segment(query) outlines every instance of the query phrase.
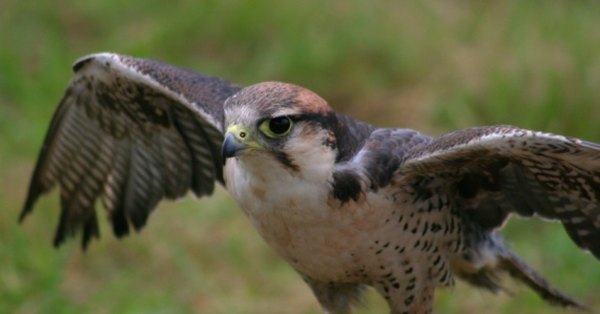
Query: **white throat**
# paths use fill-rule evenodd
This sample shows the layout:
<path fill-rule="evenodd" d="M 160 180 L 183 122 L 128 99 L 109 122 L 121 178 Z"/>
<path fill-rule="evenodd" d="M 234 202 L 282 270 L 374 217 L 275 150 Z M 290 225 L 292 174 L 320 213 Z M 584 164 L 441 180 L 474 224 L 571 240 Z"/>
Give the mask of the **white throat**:
<path fill-rule="evenodd" d="M 335 164 L 335 151 L 324 145 L 302 145 L 290 145 L 287 153 L 295 157 L 289 161 L 295 166 L 285 165 L 273 156 L 262 153 L 253 153 L 234 159 L 227 160 L 225 171 L 225 177 L 228 189 L 241 207 L 249 215 L 256 211 L 267 211 L 286 210 L 294 202 L 302 200 L 302 207 L 311 207 L 315 204 L 324 204 L 328 196 Z"/>

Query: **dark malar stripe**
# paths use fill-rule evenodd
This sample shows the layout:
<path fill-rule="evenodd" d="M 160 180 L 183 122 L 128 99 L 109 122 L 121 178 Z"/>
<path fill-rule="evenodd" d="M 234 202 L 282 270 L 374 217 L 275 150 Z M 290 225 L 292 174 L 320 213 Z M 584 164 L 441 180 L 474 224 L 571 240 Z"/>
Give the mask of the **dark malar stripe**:
<path fill-rule="evenodd" d="M 279 161 L 285 166 L 292 170 L 294 172 L 299 172 L 300 170 L 299 166 L 294 163 L 293 162 L 291 158 L 285 153 L 281 151 L 277 151 L 276 153 L 275 151 L 275 156 L 277 159 Z"/>

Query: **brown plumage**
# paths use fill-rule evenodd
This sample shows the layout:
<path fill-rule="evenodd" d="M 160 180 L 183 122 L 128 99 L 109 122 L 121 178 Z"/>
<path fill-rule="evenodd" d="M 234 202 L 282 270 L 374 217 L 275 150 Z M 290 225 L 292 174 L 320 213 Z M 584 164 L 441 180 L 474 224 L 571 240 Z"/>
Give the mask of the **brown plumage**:
<path fill-rule="evenodd" d="M 81 233 L 83 247 L 100 234 L 94 204 L 99 198 L 108 212 L 116 236 L 126 235 L 130 228 L 142 229 L 150 213 L 162 199 L 180 198 L 190 190 L 199 196 L 212 194 L 215 182 L 223 183 L 265 241 L 303 277 L 326 312 L 347 314 L 366 286 L 372 286 L 387 300 L 392 313 L 426 313 L 432 311 L 435 288 L 454 284 L 454 276 L 482 288 L 497 292 L 503 290 L 500 279 L 505 274 L 529 286 L 545 300 L 561 306 L 584 307 L 554 287 L 506 247 L 497 231 L 512 213 L 524 216 L 536 215 L 560 221 L 576 245 L 600 258 L 600 145 L 567 137 L 505 126 L 470 128 L 433 138 L 409 129 L 380 129 L 333 111 L 321 97 L 299 86 L 275 82 L 260 83 L 243 89 L 233 84 L 154 61 L 104 53 L 81 58 L 74 66 L 75 75 L 53 118 L 33 174 L 21 220 L 32 210 L 36 200 L 58 184 L 61 195 L 61 215 L 54 242 L 58 246 L 68 237 Z"/>

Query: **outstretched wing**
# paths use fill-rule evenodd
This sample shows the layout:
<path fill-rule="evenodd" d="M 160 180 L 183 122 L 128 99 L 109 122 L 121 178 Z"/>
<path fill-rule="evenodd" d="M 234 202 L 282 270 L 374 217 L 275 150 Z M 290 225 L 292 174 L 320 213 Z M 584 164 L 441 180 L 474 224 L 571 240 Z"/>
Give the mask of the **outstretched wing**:
<path fill-rule="evenodd" d="M 500 227 L 511 212 L 526 216 L 536 215 L 561 221 L 569 235 L 579 247 L 589 250 L 600 260 L 600 145 L 568 137 L 503 126 L 465 129 L 448 134 L 414 147 L 406 152 L 403 163 L 395 176 L 416 190 L 418 195 L 427 195 L 433 191 L 450 196 L 451 203 L 484 228 L 489 229 Z"/>
<path fill-rule="evenodd" d="M 122 236 L 128 233 L 131 225 L 137 230 L 143 227 L 149 214 L 162 198 L 174 199 L 183 196 L 190 189 L 198 196 L 212 194 L 215 180 L 223 183 L 220 147 L 222 142 L 223 104 L 226 98 L 238 91 L 239 87 L 218 78 L 205 76 L 154 61 L 101 52 L 80 59 L 72 66 L 75 73 L 53 117 L 35 167 L 25 204 L 20 217 L 21 221 L 32 209 L 37 199 L 58 184 L 60 190 L 61 214 L 54 240 L 55 246 L 82 230 L 82 244 L 85 248 L 92 237 L 99 237 L 99 231 L 95 208 L 96 201 L 100 198 L 108 213 L 116 236 Z"/>

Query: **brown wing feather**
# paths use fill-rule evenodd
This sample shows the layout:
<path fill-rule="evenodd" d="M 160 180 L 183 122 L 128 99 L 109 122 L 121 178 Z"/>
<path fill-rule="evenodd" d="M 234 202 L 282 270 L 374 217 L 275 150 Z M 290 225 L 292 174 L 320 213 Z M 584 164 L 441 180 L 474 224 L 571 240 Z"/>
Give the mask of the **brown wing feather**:
<path fill-rule="evenodd" d="M 427 183 L 422 187 L 445 191 L 451 197 L 456 207 L 467 212 L 467 216 L 486 228 L 499 228 L 511 212 L 527 216 L 535 214 L 547 218 L 560 220 L 568 233 L 577 245 L 592 252 L 596 257 L 600 259 L 600 145 L 567 137 L 504 126 L 466 129 L 442 136 L 408 151 L 404 162 L 395 176 L 412 185 Z"/>
<path fill-rule="evenodd" d="M 94 205 L 100 198 L 111 219 L 114 233 L 118 236 L 128 234 L 130 224 L 136 229 L 143 227 L 149 214 L 162 198 L 174 199 L 183 196 L 190 189 L 198 196 L 212 194 L 215 179 L 223 183 L 221 159 L 219 152 L 222 140 L 223 103 L 226 98 L 238 91 L 239 87 L 217 78 L 209 77 L 173 67 L 159 62 L 105 53 L 93 55 L 80 59 L 74 66 L 75 75 L 57 109 L 50 125 L 32 177 L 29 190 L 21 216 L 21 221 L 32 209 L 37 199 L 58 184 L 60 189 L 61 214 L 54 241 L 56 246 L 82 230 L 82 246 L 86 246 L 91 238 L 100 236 Z"/>

